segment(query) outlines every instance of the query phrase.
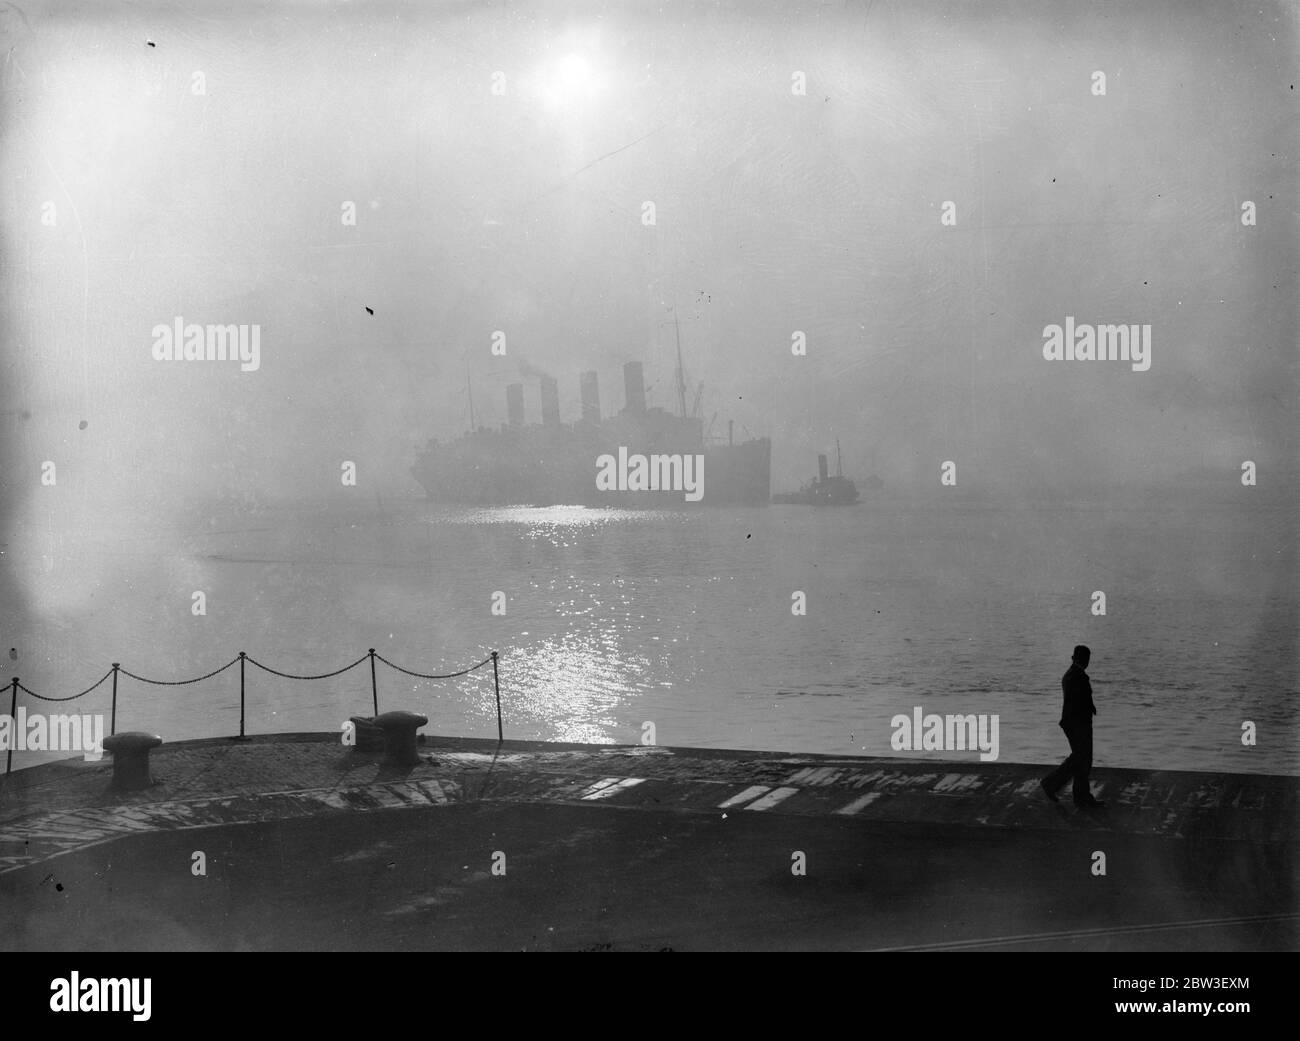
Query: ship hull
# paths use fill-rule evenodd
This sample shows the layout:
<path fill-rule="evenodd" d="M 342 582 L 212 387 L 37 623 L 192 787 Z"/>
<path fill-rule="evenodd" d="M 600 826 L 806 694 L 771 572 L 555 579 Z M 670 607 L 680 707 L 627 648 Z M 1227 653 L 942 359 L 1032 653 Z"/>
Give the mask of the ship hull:
<path fill-rule="evenodd" d="M 581 430 L 577 426 L 552 429 L 527 428 L 519 431 L 483 432 L 419 454 L 411 471 L 430 501 L 448 505 L 499 506 L 573 505 L 645 509 L 680 508 L 700 506 L 766 506 L 770 501 L 771 440 L 762 438 L 736 444 L 704 446 L 687 431 L 666 430 L 661 437 L 626 437 L 629 431 Z M 703 456 L 697 499 L 688 498 L 689 490 L 682 487 L 658 490 L 602 490 L 597 483 L 600 456 L 617 456 L 622 448 L 626 454 Z"/>
<path fill-rule="evenodd" d="M 844 506 L 856 504 L 860 498 L 859 492 L 853 482 L 846 478 L 836 476 L 814 480 L 797 492 L 779 494 L 772 496 L 772 503 L 779 504 L 823 506 Z"/>

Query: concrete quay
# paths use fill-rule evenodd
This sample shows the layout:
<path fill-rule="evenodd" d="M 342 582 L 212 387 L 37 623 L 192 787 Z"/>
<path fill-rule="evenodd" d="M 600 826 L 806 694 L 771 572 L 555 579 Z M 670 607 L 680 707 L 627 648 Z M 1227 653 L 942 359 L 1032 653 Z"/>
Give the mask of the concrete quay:
<path fill-rule="evenodd" d="M 288 734 L 164 744 L 151 752 L 152 785 L 139 791 L 113 790 L 111 761 L 66 760 L 14 773 L 0 786 L 0 950 L 272 950 L 357 949 L 698 950 L 703 949 L 1300 950 L 1296 828 L 1300 777 L 1097 769 L 1091 787 L 1109 808 L 1091 813 L 1048 801 L 1037 785 L 1047 766 L 636 746 L 576 745 L 431 737 L 420 742 L 415 763 L 399 764 L 341 745 L 337 734 Z"/>

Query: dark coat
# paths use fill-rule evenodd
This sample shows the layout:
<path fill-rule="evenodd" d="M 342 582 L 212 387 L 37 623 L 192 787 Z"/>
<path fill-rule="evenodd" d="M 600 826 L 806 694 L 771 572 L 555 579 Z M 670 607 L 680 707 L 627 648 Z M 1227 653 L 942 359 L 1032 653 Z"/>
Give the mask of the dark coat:
<path fill-rule="evenodd" d="M 1077 663 L 1073 663 L 1062 678 L 1064 701 L 1060 726 L 1065 727 L 1091 726 L 1092 718 L 1097 712 L 1092 699 L 1092 688 L 1086 672 Z"/>

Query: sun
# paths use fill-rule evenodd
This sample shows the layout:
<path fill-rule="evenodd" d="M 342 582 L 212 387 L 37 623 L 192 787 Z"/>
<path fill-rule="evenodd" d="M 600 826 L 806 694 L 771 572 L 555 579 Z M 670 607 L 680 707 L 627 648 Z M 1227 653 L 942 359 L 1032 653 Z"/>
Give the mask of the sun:
<path fill-rule="evenodd" d="M 572 112 L 576 109 L 585 109 L 595 101 L 604 87 L 604 78 L 589 54 L 579 50 L 569 50 L 540 69 L 537 76 L 538 94 L 546 108 L 553 112 Z"/>
<path fill-rule="evenodd" d="M 568 53 L 559 61 L 556 73 L 560 89 L 566 93 L 578 94 L 590 88 L 595 84 L 592 68 L 589 62 L 583 55 L 576 53 Z"/>

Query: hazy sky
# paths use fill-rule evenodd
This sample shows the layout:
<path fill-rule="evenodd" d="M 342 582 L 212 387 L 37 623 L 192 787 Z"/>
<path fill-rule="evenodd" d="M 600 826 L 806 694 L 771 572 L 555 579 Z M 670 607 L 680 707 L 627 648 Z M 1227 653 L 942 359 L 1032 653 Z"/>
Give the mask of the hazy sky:
<path fill-rule="evenodd" d="M 598 368 L 605 411 L 622 407 L 621 362 L 644 359 L 652 404 L 673 404 L 673 308 L 680 318 L 689 381 L 704 380 L 703 416 L 774 437 L 774 488 L 793 485 L 839 437 L 850 475 L 876 470 L 897 488 L 937 485 L 940 461 L 957 460 L 961 481 L 1031 496 L 1037 488 L 1163 480 L 1200 465 L 1232 475 L 1244 458 L 1259 463 L 1262 483 L 1295 466 L 1297 314 L 1296 14 L 1275 3 L 1024 3 L 429 4 L 152 4 L 4 5 L 0 169 L 3 186 L 3 509 L 16 510 L 40 493 L 39 464 L 51 459 L 86 511 L 111 510 L 128 497 L 160 507 L 246 487 L 259 496 L 324 496 L 337 492 L 340 461 L 357 461 L 364 488 L 419 495 L 406 472 L 415 445 L 465 428 L 467 365 L 481 423 L 504 421 L 504 387 L 525 365 L 557 376 L 566 420 L 577 415 L 578 372 Z M 175 320 L 260 325 L 261 367 L 154 361 L 151 328 Z M 1081 323 L 1150 323 L 1153 365 L 1042 360 L 1043 327 L 1070 315 Z M 507 333 L 507 359 L 489 355 L 496 329 Z M 791 356 L 793 331 L 807 333 L 808 357 Z M 957 226 L 940 225 L 944 201 L 956 203 Z M 1257 226 L 1241 225 L 1243 201 L 1256 203 Z M 1093 95 L 1094 70 L 1106 73 L 1106 95 Z M 655 203 L 656 225 L 642 225 L 643 202 Z M 346 202 L 356 204 L 356 227 L 340 221 Z"/>

